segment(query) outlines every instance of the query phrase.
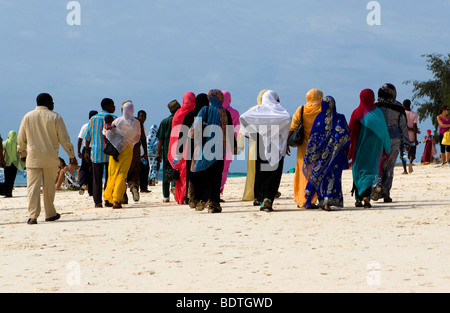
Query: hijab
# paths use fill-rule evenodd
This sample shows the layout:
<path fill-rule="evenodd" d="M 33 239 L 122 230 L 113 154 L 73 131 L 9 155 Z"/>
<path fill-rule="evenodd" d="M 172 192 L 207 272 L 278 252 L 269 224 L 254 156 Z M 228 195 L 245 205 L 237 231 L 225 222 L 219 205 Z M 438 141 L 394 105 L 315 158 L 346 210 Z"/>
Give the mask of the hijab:
<path fill-rule="evenodd" d="M 329 177 L 340 177 L 338 174 L 344 169 L 348 169 L 348 162 L 346 150 L 350 143 L 350 135 L 347 123 L 344 115 L 337 113 L 335 100 L 332 96 L 328 96 L 323 99 L 321 107 L 321 112 L 317 115 L 312 128 L 303 164 L 303 172 L 308 181 L 307 190 L 312 192 L 305 192 L 309 197 L 309 202 L 314 194 L 313 190 L 319 191 L 322 196 L 326 194 L 333 194 L 337 191 L 328 189 L 330 181 L 324 178 Z"/>
<path fill-rule="evenodd" d="M 195 118 L 198 114 L 202 108 L 209 105 L 208 95 L 204 93 L 200 93 L 202 94 L 197 95 L 195 102 L 195 106 L 192 112 L 187 113 L 183 121 L 183 125 L 190 127 L 191 127 L 193 123 Z"/>
<path fill-rule="evenodd" d="M 186 92 L 183 98 L 181 108 L 177 110 L 173 118 L 172 123 L 172 128 L 170 138 L 168 155 L 168 159 L 174 168 L 177 169 L 177 167 L 173 162 L 177 156 L 179 144 L 178 143 L 180 137 L 181 127 L 183 124 L 184 119 L 186 115 L 194 110 L 196 102 L 196 95 L 192 92 Z"/>
<path fill-rule="evenodd" d="M 111 143 L 118 151 L 120 154 L 128 145 L 133 149 L 134 145 L 140 141 L 141 131 L 141 125 L 139 121 L 133 116 L 134 112 L 134 104 L 130 101 L 126 101 L 122 107 L 122 116 L 116 119 L 112 124 L 116 126 L 112 129 L 107 131 L 106 136 Z"/>
<path fill-rule="evenodd" d="M 227 91 L 223 91 L 224 98 L 223 107 L 229 112 L 230 112 L 231 117 L 234 128 L 234 131 L 235 137 L 236 139 L 239 132 L 240 125 L 239 118 L 240 118 L 239 111 L 231 107 L 231 96 L 229 92 Z"/>
<path fill-rule="evenodd" d="M 157 136 L 158 130 L 159 129 L 158 125 L 155 124 L 150 127 L 148 136 L 147 137 L 147 146 L 148 154 L 155 155 L 157 154 L 157 148 L 158 140 Z"/>
<path fill-rule="evenodd" d="M 210 105 L 202 108 L 197 116 L 191 129 L 191 137 L 194 137 L 202 135 L 204 140 L 201 146 L 195 144 L 194 151 L 194 155 L 191 166 L 191 172 L 197 172 L 204 171 L 213 165 L 216 161 L 224 159 L 225 151 L 227 151 L 227 145 L 228 141 L 226 128 L 228 124 L 229 113 L 223 108 L 224 96 L 221 90 L 217 89 L 213 89 L 208 92 L 208 97 Z M 222 149 L 222 153 L 218 156 L 216 149 Z M 220 128 L 221 134 L 216 133 Z M 210 137 L 208 133 L 208 129 L 211 131 Z M 216 127 L 209 128 L 209 126 L 218 126 Z M 207 132 L 204 135 L 203 131 Z"/>
<path fill-rule="evenodd" d="M 8 139 L 3 142 L 3 146 L 6 156 L 5 158 L 6 166 L 10 166 L 13 164 L 19 171 L 23 171 L 25 168 L 25 163 L 21 161 L 19 153 L 17 151 L 17 134 L 14 130 L 10 131 L 8 135 Z"/>
<path fill-rule="evenodd" d="M 386 140 L 387 127 L 385 118 L 382 112 L 375 103 L 375 97 L 374 92 L 370 89 L 363 89 L 360 94 L 360 105 L 356 108 L 352 114 L 349 125 L 350 133 L 351 134 L 350 145 L 348 156 L 349 160 L 354 160 L 357 144 L 359 137 L 361 126 L 366 127 L 374 132 L 384 144 Z M 391 151 L 385 151 L 388 153 Z"/>
<path fill-rule="evenodd" d="M 274 90 L 269 90 L 264 93 L 262 97 L 262 101 L 261 105 L 255 106 L 240 116 L 240 122 L 245 136 L 250 136 L 258 133 L 262 138 L 265 150 L 264 152 L 266 159 L 271 166 L 275 166 L 285 155 L 286 151 L 287 143 L 291 121 L 291 116 L 287 111 L 280 103 L 278 94 Z"/>

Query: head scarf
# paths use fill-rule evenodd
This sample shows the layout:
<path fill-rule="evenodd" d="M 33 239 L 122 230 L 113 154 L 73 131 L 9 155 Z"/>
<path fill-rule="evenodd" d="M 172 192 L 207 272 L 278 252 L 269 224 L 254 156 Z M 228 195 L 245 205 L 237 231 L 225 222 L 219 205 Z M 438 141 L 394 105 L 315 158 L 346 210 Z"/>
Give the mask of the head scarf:
<path fill-rule="evenodd" d="M 211 132 L 211 136 L 206 135 L 204 138 L 202 148 L 198 144 L 194 148 L 194 154 L 191 166 L 191 172 L 197 172 L 204 171 L 214 164 L 217 160 L 223 160 L 225 153 L 228 149 L 227 144 L 229 141 L 227 137 L 228 113 L 223 107 L 224 96 L 221 90 L 215 89 L 211 89 L 208 94 L 210 105 L 202 108 L 197 116 L 191 129 L 191 137 L 203 135 L 203 128 L 205 128 L 205 133 L 208 129 L 208 126 L 218 126 L 210 128 Z M 222 153 L 218 156 L 216 154 L 217 149 L 221 149 Z M 220 130 L 220 135 L 216 132 Z"/>
<path fill-rule="evenodd" d="M 134 112 L 134 104 L 130 101 L 125 101 L 122 106 L 122 110 L 123 116 L 116 119 L 112 124 L 117 127 L 107 131 L 106 136 L 107 138 L 114 146 L 120 153 L 129 145 L 133 149 L 134 145 L 140 141 L 141 131 L 141 125 L 139 121 L 133 116 Z"/>
<path fill-rule="evenodd" d="M 357 139 L 358 141 L 361 126 L 361 122 L 365 116 L 376 109 L 374 92 L 370 89 L 363 89 L 360 94 L 360 104 L 353 112 L 350 120 L 349 127 L 351 135 L 351 142 L 348 156 L 350 160 L 353 160 L 356 149 Z"/>
<path fill-rule="evenodd" d="M 262 137 L 264 145 L 265 151 L 264 151 L 266 159 L 272 167 L 274 166 L 285 156 L 287 143 L 291 121 L 291 116 L 284 107 L 280 104 L 278 94 L 274 91 L 270 90 L 265 92 L 262 98 L 262 104 L 254 107 L 240 116 L 241 127 L 245 136 L 251 136 L 257 133 Z"/>
<path fill-rule="evenodd" d="M 376 105 L 377 107 L 381 108 L 383 107 L 391 109 L 396 111 L 404 115 L 406 120 L 406 116 L 405 109 L 401 103 L 396 100 L 397 94 L 395 86 L 389 83 L 385 83 L 378 91 L 378 99 Z"/>
<path fill-rule="evenodd" d="M 25 163 L 21 161 L 20 156 L 20 155 L 17 151 L 17 134 L 14 130 L 10 131 L 8 135 L 8 139 L 2 142 L 6 157 L 5 158 L 6 166 L 10 166 L 13 164 L 19 171 L 23 171 L 25 167 Z"/>
<path fill-rule="evenodd" d="M 262 90 L 261 90 L 257 97 L 257 105 L 261 105 L 262 103 L 262 98 L 264 94 L 268 91 L 270 90 L 268 89 L 264 89 Z"/>
<path fill-rule="evenodd" d="M 319 196 L 319 201 L 322 200 L 331 205 L 343 206 L 342 188 L 339 184 L 342 170 L 348 168 L 348 162 L 346 150 L 350 143 L 350 135 L 347 123 L 344 115 L 337 113 L 335 101 L 331 96 L 327 96 L 322 102 L 321 113 L 318 114 L 315 120 L 311 131 L 303 165 L 303 172 L 308 181 L 308 184 L 305 190 L 306 206 L 311 205 L 311 201 L 316 192 Z"/>
<path fill-rule="evenodd" d="M 191 127 L 193 123 L 195 118 L 203 107 L 208 106 L 209 104 L 208 96 L 204 93 L 200 93 L 202 94 L 197 95 L 194 110 L 186 114 L 186 115 L 183 121 L 183 125 L 188 126 L 186 127 Z"/>
<path fill-rule="evenodd" d="M 157 152 L 158 139 L 157 137 L 158 129 L 159 129 L 158 125 L 155 124 L 150 127 L 148 136 L 147 137 L 147 147 L 148 155 L 156 156 Z"/>
<path fill-rule="evenodd" d="M 239 133 L 240 125 L 239 119 L 240 117 L 239 111 L 231 107 L 231 94 L 227 91 L 223 91 L 224 98 L 223 107 L 229 112 L 231 116 L 234 128 L 235 138 L 237 138 L 237 134 Z"/>
<path fill-rule="evenodd" d="M 170 138 L 169 148 L 168 155 L 168 159 L 172 165 L 176 170 L 176 166 L 173 163 L 176 157 L 177 153 L 178 140 L 179 140 L 181 128 L 186 114 L 194 110 L 196 98 L 195 94 L 192 92 L 186 92 L 183 98 L 182 105 L 180 109 L 176 111 L 172 121 L 172 128 Z"/>

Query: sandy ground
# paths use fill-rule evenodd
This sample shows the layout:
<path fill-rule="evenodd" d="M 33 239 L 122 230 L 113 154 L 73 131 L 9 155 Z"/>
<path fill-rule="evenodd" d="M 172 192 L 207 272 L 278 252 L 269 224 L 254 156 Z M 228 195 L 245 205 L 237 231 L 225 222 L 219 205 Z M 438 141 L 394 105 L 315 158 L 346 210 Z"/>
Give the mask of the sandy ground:
<path fill-rule="evenodd" d="M 92 200 L 86 195 L 81 196 L 76 192 L 57 192 L 55 203 L 63 218 L 56 222 L 46 222 L 42 212 L 38 225 L 27 225 L 27 200 L 25 188 L 17 188 L 12 199 L 0 199 L 0 292 L 160 292 L 189 293 L 272 292 L 276 293 L 295 292 L 450 292 L 450 167 L 437 165 L 416 166 L 413 174 L 401 175 L 402 169 L 397 166 L 392 193 L 393 203 L 376 202 L 371 209 L 355 208 L 350 192 L 352 184 L 351 171 L 345 171 L 343 177 L 345 207 L 331 212 L 298 209 L 293 201 L 292 174 L 284 174 L 280 189 L 282 196 L 274 205 L 275 213 L 260 212 L 252 203 L 240 201 L 245 178 L 228 179 L 224 195 L 223 214 L 213 214 L 194 211 L 185 206 L 162 202 L 161 186 L 151 187 L 151 194 L 143 194 L 140 202 L 130 204 L 124 210 L 94 209 Z"/>

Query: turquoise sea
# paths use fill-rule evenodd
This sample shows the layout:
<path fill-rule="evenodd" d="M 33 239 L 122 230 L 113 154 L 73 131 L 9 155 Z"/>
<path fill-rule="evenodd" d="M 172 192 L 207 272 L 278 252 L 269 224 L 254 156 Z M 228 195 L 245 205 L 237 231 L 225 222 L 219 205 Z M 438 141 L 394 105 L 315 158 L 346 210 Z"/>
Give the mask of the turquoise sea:
<path fill-rule="evenodd" d="M 14 185 L 17 187 L 24 187 L 27 185 L 26 178 L 26 174 L 23 173 L 25 172 L 18 171 Z M 228 177 L 245 177 L 246 175 L 246 173 L 230 173 L 229 172 Z M 158 180 L 161 181 L 162 181 L 162 171 L 160 171 L 158 176 Z"/>

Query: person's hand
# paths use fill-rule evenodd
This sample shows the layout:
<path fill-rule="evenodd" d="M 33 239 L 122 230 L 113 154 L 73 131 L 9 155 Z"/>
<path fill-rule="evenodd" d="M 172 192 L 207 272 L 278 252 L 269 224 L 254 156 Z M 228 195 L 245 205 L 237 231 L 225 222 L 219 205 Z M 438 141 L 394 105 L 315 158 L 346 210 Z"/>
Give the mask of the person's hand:
<path fill-rule="evenodd" d="M 289 156 L 290 156 L 290 149 L 289 145 L 287 145 L 286 150 L 286 155 Z"/>
<path fill-rule="evenodd" d="M 0 162 L 0 167 L 5 168 L 6 167 L 6 163 L 4 159 L 1 159 Z"/>
<path fill-rule="evenodd" d="M 21 160 L 22 162 L 26 162 L 26 157 L 22 157 Z"/>
<path fill-rule="evenodd" d="M 78 165 L 78 162 L 76 158 L 74 157 L 69 159 L 70 163 L 70 164 L 74 165 Z"/>
<path fill-rule="evenodd" d="M 83 158 L 83 154 L 80 152 L 78 152 L 78 158 L 82 159 Z"/>
<path fill-rule="evenodd" d="M 158 163 L 162 163 L 160 162 L 162 161 L 160 153 L 157 153 L 156 155 L 156 159 Z"/>

